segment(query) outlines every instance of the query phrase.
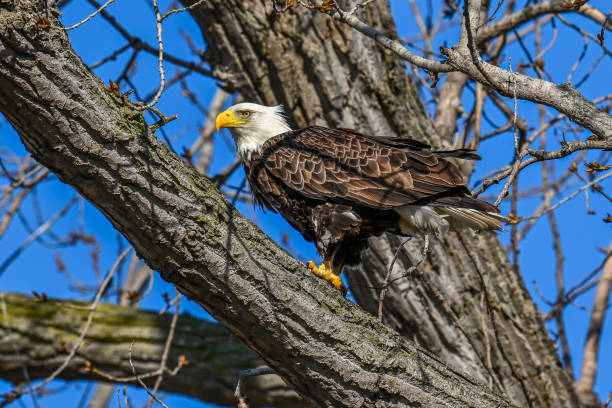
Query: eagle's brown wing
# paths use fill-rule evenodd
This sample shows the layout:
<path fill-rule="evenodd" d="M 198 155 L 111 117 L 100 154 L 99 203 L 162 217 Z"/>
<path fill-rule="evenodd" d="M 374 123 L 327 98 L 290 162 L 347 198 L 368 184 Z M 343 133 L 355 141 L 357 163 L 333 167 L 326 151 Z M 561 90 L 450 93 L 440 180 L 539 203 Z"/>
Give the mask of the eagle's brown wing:
<path fill-rule="evenodd" d="M 438 204 L 480 209 L 495 211 L 494 207 L 484 208 L 471 202 L 483 203 L 470 197 L 462 176 L 457 168 L 439 154 L 428 149 L 427 145 L 413 141 L 402 142 L 398 139 L 383 140 L 379 138 L 366 136 L 352 130 L 310 127 L 274 136 L 263 145 L 260 162 L 271 176 L 291 189 L 313 199 L 347 202 L 378 209 L 387 209 L 408 204 L 425 204 L 440 200 Z"/>

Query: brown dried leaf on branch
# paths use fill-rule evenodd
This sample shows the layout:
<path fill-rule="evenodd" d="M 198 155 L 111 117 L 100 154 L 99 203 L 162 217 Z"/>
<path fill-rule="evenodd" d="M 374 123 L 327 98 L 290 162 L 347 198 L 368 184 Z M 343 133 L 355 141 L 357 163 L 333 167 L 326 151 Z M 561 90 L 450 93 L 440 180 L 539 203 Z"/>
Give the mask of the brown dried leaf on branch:
<path fill-rule="evenodd" d="M 567 9 L 571 9 L 575 11 L 578 11 L 580 7 L 588 2 L 590 0 L 572 0 L 574 1 L 569 1 L 561 5 L 561 7 Z"/>
<path fill-rule="evenodd" d="M 598 162 L 594 162 L 586 163 L 585 161 L 585 165 L 587 168 L 586 172 L 589 173 L 606 171 L 607 170 L 612 169 L 612 165 L 602 165 Z"/>
<path fill-rule="evenodd" d="M 337 4 L 336 6 L 335 0 L 325 0 L 320 4 L 311 5 L 307 5 L 305 6 L 311 9 L 315 9 L 323 13 L 327 13 L 335 9 L 337 9 Z"/>
<path fill-rule="evenodd" d="M 50 20 L 46 17 L 42 17 L 34 16 L 34 20 L 39 28 L 46 29 L 50 27 L 51 27 L 51 25 Z"/>
<path fill-rule="evenodd" d="M 508 220 L 507 224 L 510 225 L 514 225 L 520 223 L 523 219 L 524 221 L 524 217 L 519 216 L 513 213 L 508 213 L 508 217 L 507 215 Z"/>
<path fill-rule="evenodd" d="M 110 93 L 114 94 L 115 96 L 120 97 L 121 95 L 119 89 L 120 89 L 118 83 L 111 80 L 109 80 L 109 85 L 111 86 L 106 86 L 105 84 L 105 90 Z"/>

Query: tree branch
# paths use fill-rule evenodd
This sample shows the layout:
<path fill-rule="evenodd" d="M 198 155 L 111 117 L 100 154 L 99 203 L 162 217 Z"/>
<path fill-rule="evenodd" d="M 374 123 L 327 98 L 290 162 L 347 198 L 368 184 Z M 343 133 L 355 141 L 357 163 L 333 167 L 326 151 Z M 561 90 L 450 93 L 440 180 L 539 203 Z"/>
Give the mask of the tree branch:
<path fill-rule="evenodd" d="M 599 350 L 600 340 L 603 328 L 604 318 L 609 307 L 609 302 L 612 285 L 612 259 L 608 258 L 604 265 L 602 274 L 599 280 L 596 291 L 584 348 L 583 353 L 583 360 L 580 378 L 576 383 L 577 393 L 584 404 L 596 405 L 600 402 L 593 390 L 598 366 Z"/>
<path fill-rule="evenodd" d="M 67 348 L 75 342 L 81 328 L 87 317 L 88 311 L 81 308 L 87 303 L 52 300 L 38 304 L 32 296 L 5 294 L 8 320 L 0 319 L 0 378 L 17 384 L 24 381 L 20 365 L 25 365 L 32 379 L 42 379 L 52 373 L 68 354 Z M 157 370 L 170 327 L 171 317 L 157 313 L 103 303 L 99 306 L 85 342 L 77 355 L 60 375 L 64 380 L 81 379 L 105 381 L 96 371 L 100 370 L 116 377 L 132 377 L 132 372 L 128 360 L 129 343 L 134 340 L 132 359 L 139 374 Z M 234 388 L 241 370 L 262 364 L 261 360 L 257 358 L 227 330 L 218 324 L 199 320 L 183 314 L 179 319 L 168 360 L 171 367 L 175 367 L 182 354 L 188 362 L 174 376 L 166 375 L 160 389 L 189 396 L 211 403 L 227 406 L 235 405 Z M 305 406 L 306 402 L 285 385 L 278 376 L 268 376 L 251 380 L 249 387 L 249 398 L 254 406 Z M 18 356 L 13 352 L 13 344 L 17 346 Z M 151 385 L 155 378 L 150 378 L 146 382 Z"/>

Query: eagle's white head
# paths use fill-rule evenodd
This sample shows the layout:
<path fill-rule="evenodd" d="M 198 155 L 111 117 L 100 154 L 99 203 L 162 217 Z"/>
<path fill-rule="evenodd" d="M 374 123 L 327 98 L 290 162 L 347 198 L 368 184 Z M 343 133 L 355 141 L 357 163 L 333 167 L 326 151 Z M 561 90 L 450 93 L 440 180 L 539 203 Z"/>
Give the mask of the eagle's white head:
<path fill-rule="evenodd" d="M 292 130 L 288 125 L 281 105 L 272 107 L 264 106 L 252 103 L 241 103 L 232 106 L 217 116 L 216 121 L 217 132 L 220 128 L 229 128 L 236 143 L 239 154 L 250 156 L 253 151 L 260 151 L 263 144 L 270 138 L 277 135 Z"/>

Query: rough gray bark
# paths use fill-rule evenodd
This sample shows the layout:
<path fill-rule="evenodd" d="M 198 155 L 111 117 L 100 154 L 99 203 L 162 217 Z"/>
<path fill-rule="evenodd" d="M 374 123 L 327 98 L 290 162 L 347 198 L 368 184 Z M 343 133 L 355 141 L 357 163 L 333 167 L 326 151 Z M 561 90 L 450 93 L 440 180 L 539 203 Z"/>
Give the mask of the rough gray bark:
<path fill-rule="evenodd" d="M 235 210 L 213 186 L 157 140 L 144 121 L 141 113 L 134 110 L 129 102 L 106 91 L 102 82 L 90 72 L 71 48 L 65 31 L 40 29 L 33 18 L 47 1 L 0 1 L 0 110 L 14 127 L 33 156 L 100 209 L 113 224 L 132 244 L 141 258 L 190 298 L 196 301 L 261 357 L 300 393 L 324 406 L 480 406 L 510 406 L 507 402 L 470 378 L 444 365 L 434 356 L 376 321 L 359 307 L 342 298 L 338 292 L 313 275 Z M 56 18 L 51 17 L 52 25 L 60 25 Z"/>
<path fill-rule="evenodd" d="M 26 366 L 30 379 L 46 378 L 61 364 L 68 354 L 68 349 L 61 344 L 72 345 L 77 338 L 88 315 L 84 302 L 51 301 L 37 304 L 31 296 L 8 294 L 4 296 L 9 323 L 0 316 L 0 378 L 16 383 L 23 382 L 22 366 Z M 239 372 L 246 367 L 261 365 L 262 361 L 258 358 L 221 325 L 196 319 L 188 315 L 182 315 L 178 322 L 168 360 L 171 370 L 175 367 L 180 355 L 184 355 L 189 363 L 181 368 L 175 376 L 166 375 L 161 385 L 161 390 L 186 395 L 218 405 L 231 406 L 237 404 L 233 394 Z M 103 377 L 86 368 L 85 361 L 89 361 L 93 368 L 117 377 L 133 377 L 128 354 L 133 339 L 132 357 L 137 373 L 143 374 L 157 370 L 169 329 L 171 316 L 102 303 L 98 308 L 86 339 L 78 354 L 59 377 L 65 379 L 87 379 L 101 381 Z M 247 390 L 252 406 L 274 406 L 293 407 L 306 406 L 304 402 L 275 375 L 254 377 L 249 383 Z M 150 385 L 156 378 L 145 381 Z"/>
<path fill-rule="evenodd" d="M 208 46 L 208 57 L 214 72 L 248 100 L 269 105 L 283 103 L 297 127 L 316 124 L 357 128 L 380 135 L 408 136 L 425 141 L 442 148 L 451 141 L 438 136 L 424 111 L 402 61 L 367 37 L 319 12 L 296 8 L 279 15 L 273 11 L 271 1 L 252 1 L 248 7 L 238 0 L 210 0 L 192 12 L 202 31 Z M 399 280 L 388 290 L 384 305 L 384 321 L 403 335 L 423 345 L 452 366 L 488 382 L 491 370 L 504 387 L 506 395 L 519 404 L 537 406 L 577 406 L 578 402 L 537 309 L 526 290 L 521 279 L 512 272 L 505 251 L 493 233 L 459 235 L 452 233 L 438 240 L 434 239 L 425 264 L 418 269 L 422 272 Z M 400 243 L 398 237 L 388 236 L 373 241 L 361 267 L 347 272 L 351 288 L 360 305 L 375 315 L 377 310 L 378 289 L 384 280 L 386 270 Z M 387 1 L 377 1 L 368 6 L 361 19 L 391 38 L 397 37 Z M 392 278 L 398 277 L 418 260 L 423 245 L 422 240 L 414 238 L 401 253 Z M 451 131 L 443 129 L 444 137 L 453 136 Z M 469 339 L 453 319 L 455 315 Z M 193 4 L 193 0 L 182 0 L 185 5 Z"/>

